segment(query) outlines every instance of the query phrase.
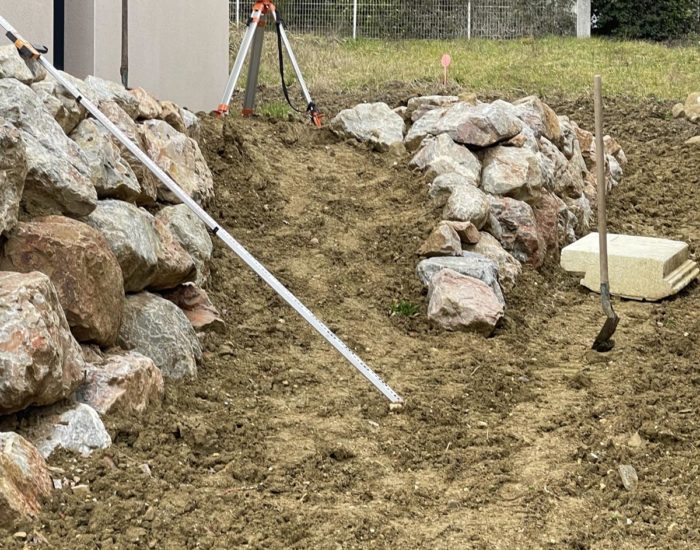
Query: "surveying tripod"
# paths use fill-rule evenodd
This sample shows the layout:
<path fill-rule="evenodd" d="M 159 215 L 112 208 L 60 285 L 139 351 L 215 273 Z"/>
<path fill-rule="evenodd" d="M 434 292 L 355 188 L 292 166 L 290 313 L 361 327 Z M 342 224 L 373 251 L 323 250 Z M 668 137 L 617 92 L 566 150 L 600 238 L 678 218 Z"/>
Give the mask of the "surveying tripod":
<path fill-rule="evenodd" d="M 254 112 L 257 87 L 267 15 L 271 16 L 276 26 L 278 45 L 279 61 L 283 92 L 288 103 L 296 112 L 302 112 L 295 108 L 291 102 L 284 76 L 283 46 L 288 55 L 307 104 L 306 112 L 317 127 L 321 127 L 322 116 L 311 97 L 286 34 L 283 22 L 272 1 L 258 1 L 254 5 L 247 25 L 247 29 L 239 50 L 221 103 L 216 111 L 219 116 L 223 116 L 229 112 L 229 107 L 246 58 L 250 51 L 250 61 L 242 114 L 249 117 Z"/>

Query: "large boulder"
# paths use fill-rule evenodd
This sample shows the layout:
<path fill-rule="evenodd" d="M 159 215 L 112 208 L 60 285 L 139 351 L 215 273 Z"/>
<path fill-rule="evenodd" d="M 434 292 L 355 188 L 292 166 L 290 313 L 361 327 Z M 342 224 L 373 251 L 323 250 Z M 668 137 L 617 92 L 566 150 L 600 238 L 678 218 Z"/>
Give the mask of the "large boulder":
<path fill-rule="evenodd" d="M 45 107 L 58 123 L 66 134 L 70 134 L 87 115 L 86 109 L 61 85 L 51 77 L 33 84 L 31 86 L 37 95 L 42 101 Z"/>
<path fill-rule="evenodd" d="M 164 222 L 172 232 L 181 245 L 185 248 L 192 258 L 196 267 L 196 284 L 203 285 L 209 278 L 209 265 L 213 251 L 213 245 L 206 226 L 186 205 L 177 205 L 163 208 L 155 218 Z"/>
<path fill-rule="evenodd" d="M 152 118 L 159 118 L 167 123 L 179 132 L 184 133 L 196 140 L 190 133 L 184 119 L 182 110 L 178 105 L 171 101 L 160 101 L 161 114 L 157 117 L 149 117 Z"/>
<path fill-rule="evenodd" d="M 114 102 L 122 109 L 134 120 L 138 117 L 140 110 L 139 101 L 136 96 L 129 92 L 124 86 L 119 83 L 107 80 L 91 75 L 87 77 L 79 88 L 82 93 L 97 105 L 107 102 Z"/>
<path fill-rule="evenodd" d="M 429 295 L 428 318 L 446 330 L 459 330 L 473 332 L 486 336 L 490 336 L 504 313 L 503 305 L 498 299 L 491 288 L 481 281 L 468 276 L 462 275 L 451 269 L 443 269 L 433 276 L 429 285 Z"/>
<path fill-rule="evenodd" d="M 580 152 L 576 146 L 571 158 L 572 159 L 568 159 L 565 154 L 558 149 L 553 143 L 546 138 L 542 137 L 539 142 L 539 149 L 544 156 L 549 160 L 552 172 L 551 184 L 549 190 L 563 197 L 577 198 L 582 195 L 585 185 L 585 176 L 588 172 Z"/>
<path fill-rule="evenodd" d="M 19 522 L 25 521 L 33 518 L 40 512 L 42 500 L 49 498 L 52 488 L 52 482 L 47 464 L 37 449 L 27 440 L 13 432 L 2 432 L 0 436 L 0 527 L 9 528 L 15 528 Z"/>
<path fill-rule="evenodd" d="M 448 96 L 434 95 L 432 96 L 422 96 L 409 99 L 405 114 L 405 118 L 415 123 L 429 111 L 439 108 L 448 107 L 456 103 L 461 99 L 457 96 Z"/>
<path fill-rule="evenodd" d="M 530 96 L 514 101 L 515 115 L 534 131 L 536 138 L 544 137 L 557 145 L 561 145 L 562 141 L 562 131 L 559 119 L 556 114 L 550 107 L 535 96 Z"/>
<path fill-rule="evenodd" d="M 331 129 L 338 134 L 351 136 L 362 142 L 368 142 L 382 152 L 398 146 L 403 143 L 405 124 L 403 118 L 394 112 L 384 103 L 362 103 L 353 108 L 341 111 L 331 122 Z"/>
<path fill-rule="evenodd" d="M 80 348 L 71 333 L 56 292 L 47 275 L 36 272 L 25 274 L 2 272 L 0 276 L 0 415 L 19 411 L 31 405 L 46 405 L 54 403 L 71 395 L 81 381 L 84 369 L 84 362 Z"/>
<path fill-rule="evenodd" d="M 447 223 L 443 222 L 438 225 L 418 250 L 418 254 L 425 257 L 446 256 L 458 256 L 462 254 L 461 240 L 456 230 Z"/>
<path fill-rule="evenodd" d="M 21 199 L 24 187 L 25 178 L 27 173 L 27 164 L 24 145 L 21 140 L 21 134 L 14 126 L 0 119 L 0 235 L 14 228 L 17 222 Z"/>
<path fill-rule="evenodd" d="M 164 395 L 164 381 L 162 373 L 151 359 L 135 352 L 109 354 L 99 362 L 87 363 L 85 381 L 76 394 L 77 400 L 91 406 L 102 416 L 115 413 L 131 415 L 140 415 L 151 407 L 159 405 Z"/>
<path fill-rule="evenodd" d="M 558 258 L 560 249 L 569 244 L 573 243 L 576 239 L 575 229 L 576 225 L 576 218 L 574 214 L 570 212 L 562 199 L 551 193 L 546 193 L 533 208 L 537 225 L 538 233 L 541 239 L 544 243 L 548 254 L 552 254 Z"/>
<path fill-rule="evenodd" d="M 450 257 L 432 258 L 421 261 L 418 265 L 417 270 L 417 274 L 423 285 L 428 286 L 435 275 L 444 269 L 450 269 L 460 274 L 477 279 L 488 285 L 501 303 L 505 305 L 505 301 L 499 281 L 499 272 L 498 267 L 495 262 L 481 255 L 469 252 L 465 252 L 461 257 Z"/>
<path fill-rule="evenodd" d="M 497 104 L 482 104 L 472 105 L 460 102 L 447 109 L 437 122 L 433 134 L 447 133 L 454 141 L 468 146 L 487 147 L 516 136 L 522 130 L 523 124 L 506 109 Z"/>
<path fill-rule="evenodd" d="M 106 347 L 115 344 L 121 318 L 121 308 L 124 297 L 122 273 L 117 259 L 100 233 L 84 223 L 60 216 L 51 216 L 26 223 L 20 223 L 5 245 L 5 256 L 0 262 L 0 267 L 5 270 L 26 273 L 37 271 L 47 274 L 56 289 L 60 302 L 73 333 L 79 341 L 93 341 Z"/>
<path fill-rule="evenodd" d="M 0 79 L 0 116 L 13 124 L 20 130 L 25 149 L 28 169 L 23 198 L 26 208 L 31 214 L 60 213 L 77 216 L 87 215 L 96 207 L 97 195 L 91 180 L 91 172 L 84 154 L 78 145 L 68 138 L 53 117 L 45 110 L 42 102 L 32 89 L 12 78 Z"/>
<path fill-rule="evenodd" d="M 161 105 L 155 97 L 143 88 L 138 87 L 128 91 L 137 100 L 138 106 L 137 119 L 143 120 L 158 119 L 162 117 L 163 111 Z"/>
<path fill-rule="evenodd" d="M 440 201 L 441 197 L 447 196 L 447 200 L 443 210 L 442 218 L 447 221 L 470 222 L 478 229 L 482 228 L 489 218 L 490 207 L 487 195 L 455 174 L 446 174 L 435 179 L 429 191 L 430 195 Z"/>
<path fill-rule="evenodd" d="M 504 248 L 509 252 L 519 261 L 537 268 L 541 267 L 544 262 L 546 251 L 546 245 L 539 233 L 538 226 L 532 207 L 528 203 L 505 197 L 495 197 L 488 195 L 492 211 L 500 226 L 500 241 Z"/>
<path fill-rule="evenodd" d="M 414 151 L 419 148 L 424 140 L 429 136 L 435 136 L 440 134 L 437 129 L 437 124 L 450 107 L 439 107 L 428 111 L 409 128 L 404 140 L 404 144 L 409 151 Z"/>
<path fill-rule="evenodd" d="M 143 192 L 139 182 L 131 167 L 121 155 L 120 151 L 109 132 L 100 124 L 93 119 L 88 119 L 81 122 L 69 136 L 82 148 L 92 170 L 93 180 L 99 199 L 115 199 L 142 204 L 152 203 L 153 197 Z"/>
<path fill-rule="evenodd" d="M 481 172 L 481 164 L 477 157 L 465 147 L 457 144 L 446 134 L 441 134 L 437 137 L 424 140 L 419 151 L 410 162 L 410 166 L 422 170 L 427 170 L 429 175 L 433 177 L 448 173 L 455 173 L 470 180 L 474 186 L 478 186 Z"/>
<path fill-rule="evenodd" d="M 57 450 L 64 450 L 79 454 L 83 456 L 88 456 L 97 450 L 105 449 L 111 446 L 111 438 L 97 412 L 90 406 L 81 403 L 57 404 L 44 409 L 34 410 L 31 424 L 22 430 L 25 436 L 33 442 L 43 457 L 48 458 Z"/>
<path fill-rule="evenodd" d="M 148 286 L 157 270 L 160 250 L 160 242 L 153 221 L 153 216 L 143 209 L 122 201 L 110 200 L 99 201 L 97 208 L 85 220 L 88 224 L 101 232 L 118 261 L 122 271 L 125 292 L 139 292 Z"/>
<path fill-rule="evenodd" d="M 193 259 L 176 238 L 167 224 L 158 218 L 151 218 L 159 241 L 157 252 L 157 263 L 156 270 L 148 285 L 150 289 L 159 290 L 172 289 L 185 282 L 192 281 L 196 276 L 196 267 Z"/>
<path fill-rule="evenodd" d="M 519 200 L 530 201 L 535 200 L 540 196 L 545 179 L 542 163 L 542 155 L 523 148 L 498 146 L 487 150 L 484 158 L 482 178 L 482 187 L 487 193 L 515 198 Z"/>
<path fill-rule="evenodd" d="M 155 295 L 145 292 L 135 295 L 127 296 L 124 305 L 123 321 L 119 336 L 119 344 L 123 349 L 136 351 L 152 359 L 166 378 L 178 379 L 196 375 L 197 365 L 202 359 L 202 351 L 195 332 L 184 313 L 174 303 Z"/>
<path fill-rule="evenodd" d="M 46 78 L 46 73 L 44 69 L 37 61 L 33 60 L 25 61 L 19 54 L 17 49 L 13 44 L 0 46 L 0 79 L 11 78 L 18 80 L 24 84 L 28 85 Z"/>
<path fill-rule="evenodd" d="M 485 257 L 496 263 L 498 267 L 499 278 L 499 282 L 502 287 L 506 289 L 512 289 L 516 282 L 522 271 L 522 266 L 520 262 L 502 247 L 499 241 L 493 236 L 486 232 L 482 232 L 479 242 L 473 245 L 463 245 L 465 252 L 471 252 Z"/>
<path fill-rule="evenodd" d="M 113 142 L 119 149 L 123 158 L 129 165 L 136 176 L 141 188 L 141 196 L 139 200 L 139 204 L 148 204 L 156 201 L 158 194 L 158 180 L 146 166 L 130 151 L 119 142 L 116 138 L 112 137 Z M 104 102 L 100 104 L 100 109 L 106 117 L 130 139 L 135 144 L 142 150 L 145 150 L 146 145 L 139 125 L 118 105 L 114 102 Z"/>
<path fill-rule="evenodd" d="M 164 171 L 191 197 L 200 204 L 206 204 L 212 200 L 214 196 L 213 178 L 202 153 L 197 143 L 186 135 L 177 131 L 165 121 L 159 120 L 148 120 L 141 125 L 141 132 L 146 151 L 153 161 Z M 158 191 L 158 197 L 160 201 L 176 204 L 181 202 L 174 193 L 159 182 Z"/>

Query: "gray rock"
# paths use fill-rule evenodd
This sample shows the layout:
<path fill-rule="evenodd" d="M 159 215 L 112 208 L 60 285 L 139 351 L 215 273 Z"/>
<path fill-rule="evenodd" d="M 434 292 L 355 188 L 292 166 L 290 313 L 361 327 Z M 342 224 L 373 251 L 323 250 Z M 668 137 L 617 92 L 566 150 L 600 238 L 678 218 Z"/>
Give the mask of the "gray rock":
<path fill-rule="evenodd" d="M 538 224 L 532 206 L 522 201 L 505 197 L 497 197 L 487 196 L 491 206 L 491 211 L 498 220 L 502 230 L 501 243 L 505 249 L 521 262 L 530 264 L 535 268 L 541 267 L 544 262 L 546 253 L 546 244 L 540 234 Z"/>
<path fill-rule="evenodd" d="M 487 147 L 511 138 L 520 133 L 523 127 L 523 123 L 505 109 L 496 104 L 483 104 L 471 105 L 467 103 L 458 103 L 447 109 L 438 121 L 432 134 L 447 133 L 454 141 L 468 146 Z"/>
<path fill-rule="evenodd" d="M 429 138 L 423 141 L 421 148 L 411 161 L 409 166 L 423 170 L 428 170 L 429 175 L 433 177 L 448 173 L 455 173 L 470 180 L 474 186 L 478 186 L 481 172 L 481 164 L 477 157 L 465 147 L 457 144 L 446 134 L 442 134 L 434 138 Z"/>
<path fill-rule="evenodd" d="M 119 262 L 124 278 L 124 289 L 128 292 L 138 292 L 148 286 L 156 272 L 158 261 L 160 243 L 153 222 L 153 217 L 146 211 L 126 202 L 113 200 L 99 201 L 97 208 L 84 221 L 101 232 Z"/>
<path fill-rule="evenodd" d="M 27 172 L 27 163 L 24 145 L 21 140 L 21 133 L 14 126 L 0 119 L 0 235 L 12 230 L 17 223 L 20 204 Z"/>
<path fill-rule="evenodd" d="M 482 228 L 489 218 L 490 210 L 488 198 L 480 189 L 468 184 L 458 185 L 452 175 L 445 175 L 437 178 L 433 183 L 430 193 L 437 196 L 438 190 L 442 188 L 450 191 L 442 216 L 444 220 L 470 222 L 474 224 L 478 230 Z M 450 183 L 450 178 L 455 183 L 451 188 L 447 187 Z"/>
<path fill-rule="evenodd" d="M 87 115 L 87 112 L 67 90 L 55 80 L 51 77 L 40 82 L 34 83 L 31 87 L 42 101 L 45 107 L 59 124 L 66 134 L 70 134 Z"/>
<path fill-rule="evenodd" d="M 141 187 L 142 199 L 139 201 L 144 204 L 155 202 L 158 195 L 158 186 L 159 182 L 156 177 L 152 174 L 136 156 L 114 138 L 112 138 L 114 143 L 119 149 L 123 158 L 129 165 L 136 176 Z M 129 115 L 114 102 L 104 102 L 100 104 L 100 109 L 110 121 L 114 124 L 135 144 L 145 151 L 146 147 L 144 139 L 139 125 L 130 118 Z"/>
<path fill-rule="evenodd" d="M 521 200 L 530 201 L 539 198 L 544 182 L 544 172 L 542 164 L 542 155 L 522 148 L 498 146 L 488 150 L 484 158 L 482 177 L 482 187 L 484 191 L 496 195 L 507 196 Z"/>
<path fill-rule="evenodd" d="M 194 113 L 184 108 L 180 108 L 180 114 L 184 123 L 186 134 L 191 138 L 199 143 L 201 131 L 201 124 L 199 118 Z"/>
<path fill-rule="evenodd" d="M 434 136 L 443 132 L 438 132 L 437 127 L 438 123 L 448 110 L 448 107 L 434 109 L 429 111 L 411 126 L 405 138 L 404 143 L 406 147 L 409 151 L 414 151 L 419 148 L 425 138 L 432 135 Z"/>
<path fill-rule="evenodd" d="M 110 134 L 98 123 L 92 119 L 87 119 L 80 123 L 70 136 L 82 149 L 86 156 L 93 174 L 93 182 L 100 200 L 109 198 L 142 204 L 152 202 L 152 198 L 144 194 L 136 176 L 130 166 L 122 157 Z"/>
<path fill-rule="evenodd" d="M 195 332 L 185 314 L 174 303 L 155 295 L 146 292 L 135 295 L 127 296 L 124 307 L 123 320 L 118 342 L 122 348 L 136 351 L 151 358 L 166 378 L 177 379 L 196 375 L 197 365 L 202 359 L 202 351 Z"/>
<path fill-rule="evenodd" d="M 199 203 L 205 205 L 214 198 L 214 188 L 212 174 L 197 143 L 186 135 L 177 131 L 165 121 L 159 120 L 149 120 L 141 124 L 140 129 L 146 151 L 153 161 L 175 181 L 189 196 Z M 181 202 L 174 193 L 159 182 L 158 187 L 158 199 L 163 202 L 177 204 Z"/>
<path fill-rule="evenodd" d="M 522 267 L 521 263 L 505 250 L 497 239 L 489 233 L 482 232 L 480 241 L 473 245 L 463 245 L 465 252 L 470 252 L 478 254 L 491 260 L 497 264 L 499 276 L 499 282 L 504 289 L 512 289 L 522 272 Z"/>
<path fill-rule="evenodd" d="M 181 245 L 186 249 L 194 261 L 196 269 L 195 283 L 201 287 L 209 278 L 209 264 L 211 260 L 213 249 L 213 245 L 207 229 L 203 222 L 185 205 L 177 205 L 163 208 L 156 217 L 167 225 Z"/>
<path fill-rule="evenodd" d="M 626 490 L 631 492 L 635 491 L 638 485 L 638 476 L 636 471 L 634 467 L 630 465 L 620 465 L 618 469 L 623 485 Z"/>
<path fill-rule="evenodd" d="M 459 256 L 462 252 L 461 241 L 457 231 L 446 222 L 442 222 L 435 228 L 431 234 L 422 245 L 418 251 L 419 255 L 425 257 L 448 256 Z"/>
<path fill-rule="evenodd" d="M 36 272 L 25 274 L 0 272 L 0 415 L 19 411 L 31 405 L 49 405 L 69 396 L 80 383 L 84 369 L 84 363 L 80 348 L 71 333 L 55 289 L 46 275 Z"/>
<path fill-rule="evenodd" d="M 104 102 L 114 102 L 126 112 L 132 119 L 137 119 L 139 112 L 139 103 L 138 99 L 119 83 L 107 80 L 91 75 L 85 79 L 81 91 L 91 100 L 97 104 Z"/>
<path fill-rule="evenodd" d="M 31 214 L 60 213 L 77 216 L 87 215 L 96 207 L 97 195 L 91 180 L 91 172 L 85 156 L 80 147 L 67 137 L 59 125 L 45 109 L 43 103 L 32 89 L 16 80 L 9 78 L 0 80 L 0 115 L 13 124 L 20 130 L 26 153 L 28 171 L 23 198 L 27 209 Z"/>
<path fill-rule="evenodd" d="M 460 97 L 456 96 L 450 96 L 435 95 L 431 96 L 423 96 L 412 98 L 409 100 L 406 108 L 405 119 L 410 120 L 414 123 L 424 116 L 426 113 L 437 108 L 447 107 L 458 102 Z"/>
<path fill-rule="evenodd" d="M 514 147 L 518 147 L 529 150 L 535 154 L 539 152 L 539 144 L 534 132 L 530 127 L 524 126 L 520 133 L 506 141 L 502 142 L 502 145 Z"/>
<path fill-rule="evenodd" d="M 111 438 L 97 412 L 87 404 L 72 404 L 68 406 L 59 405 L 35 412 L 32 424 L 27 430 L 26 435 L 35 445 L 44 458 L 50 457 L 56 449 L 61 449 L 87 456 L 100 449 L 105 449 L 111 446 Z"/>
<path fill-rule="evenodd" d="M 535 96 L 529 96 L 514 102 L 516 116 L 534 131 L 536 138 L 544 137 L 555 144 L 560 145 L 562 141 L 562 132 L 559 119 L 556 114 L 550 107 Z"/>
<path fill-rule="evenodd" d="M 23 83 L 28 85 L 46 78 L 46 73 L 42 66 L 35 60 L 26 61 L 20 56 L 16 47 L 12 44 L 0 46 L 0 79 L 7 78 L 13 78 Z"/>
<path fill-rule="evenodd" d="M 498 299 L 490 287 L 478 279 L 462 275 L 450 269 L 443 269 L 433 276 L 430 281 L 428 297 L 429 301 L 428 312 L 429 319 L 447 330 L 458 330 L 475 332 L 484 336 L 490 336 L 504 313 L 503 305 Z"/>
<path fill-rule="evenodd" d="M 418 276 L 424 286 L 428 286 L 433 276 L 440 271 L 444 269 L 450 269 L 458 273 L 480 280 L 490 287 L 500 302 L 505 305 L 505 301 L 499 281 L 499 272 L 498 267 L 495 262 L 479 254 L 468 252 L 464 252 L 461 257 L 442 257 L 425 259 L 418 264 L 417 271 Z"/>
<path fill-rule="evenodd" d="M 405 124 L 401 116 L 393 112 L 389 106 L 384 103 L 363 103 L 351 109 L 342 110 L 331 122 L 331 129 L 341 135 L 349 135 L 363 142 L 368 142 L 381 151 L 386 151 L 402 144 L 404 135 Z"/>
<path fill-rule="evenodd" d="M 584 178 L 587 171 L 582 157 L 576 157 L 572 154 L 572 160 L 567 159 L 566 155 L 559 150 L 555 145 L 546 138 L 540 138 L 539 148 L 541 152 L 549 161 L 551 168 L 552 175 L 551 180 L 551 185 L 546 185 L 548 190 L 552 191 L 561 197 L 566 196 L 574 198 L 581 196 L 585 186 L 585 182 Z"/>

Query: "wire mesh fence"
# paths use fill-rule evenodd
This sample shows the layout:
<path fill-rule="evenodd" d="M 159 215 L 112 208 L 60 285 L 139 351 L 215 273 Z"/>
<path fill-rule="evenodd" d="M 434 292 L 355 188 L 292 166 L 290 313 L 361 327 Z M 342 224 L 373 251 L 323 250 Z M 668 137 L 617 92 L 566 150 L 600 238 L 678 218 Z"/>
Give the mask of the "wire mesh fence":
<path fill-rule="evenodd" d="M 329 35 L 339 37 L 406 39 L 490 38 L 503 39 L 551 34 L 576 35 L 576 0 L 277 0 L 276 5 L 290 31 Z M 250 4 L 239 0 L 230 0 L 231 10 L 231 21 L 237 24 L 245 24 L 249 15 Z"/>

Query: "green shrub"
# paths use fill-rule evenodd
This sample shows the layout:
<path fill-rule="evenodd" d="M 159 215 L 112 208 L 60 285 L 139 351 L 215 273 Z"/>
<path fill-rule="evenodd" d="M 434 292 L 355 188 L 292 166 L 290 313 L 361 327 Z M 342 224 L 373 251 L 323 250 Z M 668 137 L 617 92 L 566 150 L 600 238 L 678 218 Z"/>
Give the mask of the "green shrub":
<path fill-rule="evenodd" d="M 630 39 L 645 39 L 658 41 L 683 38 L 697 30 L 698 20 L 698 0 L 592 0 L 592 9 L 594 25 L 594 32 L 601 35 L 606 35 Z"/>

